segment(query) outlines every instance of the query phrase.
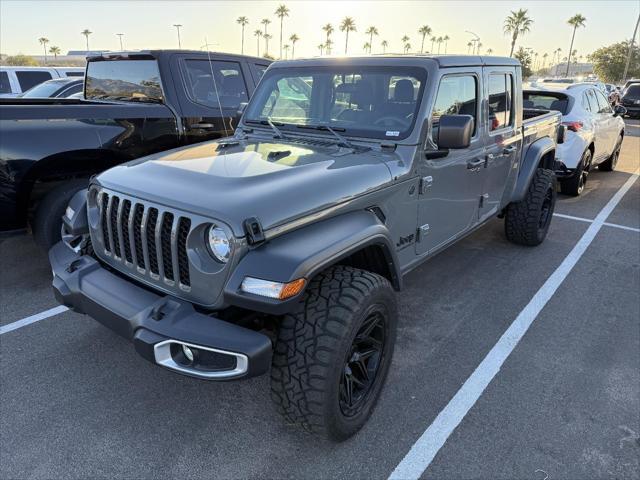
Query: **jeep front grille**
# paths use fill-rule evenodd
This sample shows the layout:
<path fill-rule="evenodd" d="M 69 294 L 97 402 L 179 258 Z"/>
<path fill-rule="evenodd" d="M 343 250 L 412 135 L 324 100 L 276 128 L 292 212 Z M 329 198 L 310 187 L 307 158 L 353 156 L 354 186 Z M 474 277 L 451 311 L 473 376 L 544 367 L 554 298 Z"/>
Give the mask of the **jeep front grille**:
<path fill-rule="evenodd" d="M 100 209 L 100 218 L 99 227 L 102 233 L 104 253 L 115 261 L 135 269 L 142 274 L 149 274 L 152 279 L 162 281 L 169 286 L 174 286 L 184 291 L 188 291 L 191 285 L 187 252 L 187 238 L 191 228 L 191 219 L 144 203 L 139 203 L 134 199 L 123 198 L 119 195 L 102 191 L 98 204 Z"/>

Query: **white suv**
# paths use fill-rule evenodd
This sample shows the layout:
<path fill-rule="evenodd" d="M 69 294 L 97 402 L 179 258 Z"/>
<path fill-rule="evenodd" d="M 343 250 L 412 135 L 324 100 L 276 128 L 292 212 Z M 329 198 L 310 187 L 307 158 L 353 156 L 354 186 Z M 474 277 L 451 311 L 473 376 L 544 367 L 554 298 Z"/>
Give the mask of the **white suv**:
<path fill-rule="evenodd" d="M 83 77 L 85 70 L 83 67 L 24 67 L 0 66 L 0 97 L 15 97 L 37 85 L 49 80 L 57 78 L 74 77 Z"/>
<path fill-rule="evenodd" d="M 610 171 L 615 169 L 624 133 L 625 124 L 621 116 L 625 113 L 623 107 L 617 106 L 613 109 L 604 94 L 594 84 L 572 84 L 559 88 L 544 88 L 528 89 L 523 92 L 523 105 L 525 109 L 557 110 L 563 114 L 563 124 L 567 130 L 566 141 L 556 149 L 557 176 L 560 181 L 562 193 L 575 196 L 580 195 L 584 189 L 589 171 L 597 165 L 601 171 Z"/>

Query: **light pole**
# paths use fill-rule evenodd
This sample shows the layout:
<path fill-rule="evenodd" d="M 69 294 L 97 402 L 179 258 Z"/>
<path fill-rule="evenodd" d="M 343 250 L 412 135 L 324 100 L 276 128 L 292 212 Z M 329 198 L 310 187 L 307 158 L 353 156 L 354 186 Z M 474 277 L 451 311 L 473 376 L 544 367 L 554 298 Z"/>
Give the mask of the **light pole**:
<path fill-rule="evenodd" d="M 467 31 L 464 32 L 471 34 L 475 37 L 472 41 L 474 44 L 474 48 L 473 50 L 475 55 L 476 53 L 476 47 L 480 42 L 480 37 L 476 33 L 467 30 Z"/>
<path fill-rule="evenodd" d="M 634 31 L 633 35 L 631 39 L 628 52 L 624 71 L 623 75 L 622 82 L 625 82 L 627 77 L 630 62 L 633 50 L 633 47 L 640 22 L 640 15 L 639 15 Z"/>
<path fill-rule="evenodd" d="M 181 50 L 181 45 L 180 28 L 183 26 L 180 24 L 174 24 L 173 26 L 175 27 L 177 31 L 177 35 L 178 39 L 179 47 Z"/>
<path fill-rule="evenodd" d="M 124 51 L 123 46 L 122 36 L 125 34 L 121 33 L 117 33 L 116 35 L 119 37 L 120 47 L 121 52 L 123 49 Z"/>

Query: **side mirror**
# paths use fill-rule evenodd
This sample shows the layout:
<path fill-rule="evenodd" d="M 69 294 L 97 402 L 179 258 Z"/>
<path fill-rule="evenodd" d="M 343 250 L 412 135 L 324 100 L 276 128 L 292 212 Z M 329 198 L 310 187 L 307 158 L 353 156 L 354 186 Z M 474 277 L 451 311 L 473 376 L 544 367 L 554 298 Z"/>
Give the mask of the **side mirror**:
<path fill-rule="evenodd" d="M 469 147 L 474 128 L 474 120 L 472 116 L 468 115 L 444 115 L 439 118 L 437 146 L 439 150 L 448 149 L 463 149 Z"/>
<path fill-rule="evenodd" d="M 240 116 L 242 115 L 248 104 L 248 102 L 241 102 L 238 107 L 237 111 L 237 115 Z"/>
<path fill-rule="evenodd" d="M 627 113 L 627 109 L 624 106 L 620 105 L 616 105 L 614 108 L 614 116 L 623 116 Z"/>

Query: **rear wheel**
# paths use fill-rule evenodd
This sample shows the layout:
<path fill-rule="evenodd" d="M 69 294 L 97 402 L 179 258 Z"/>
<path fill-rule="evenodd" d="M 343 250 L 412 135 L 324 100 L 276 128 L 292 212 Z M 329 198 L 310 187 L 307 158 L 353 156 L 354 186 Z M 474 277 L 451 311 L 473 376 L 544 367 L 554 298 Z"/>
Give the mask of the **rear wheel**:
<path fill-rule="evenodd" d="M 556 201 L 556 192 L 555 175 L 552 170 L 542 169 L 537 169 L 526 195 L 522 201 L 509 204 L 506 210 L 505 219 L 505 232 L 507 239 L 513 243 L 530 246 L 536 246 L 543 242 L 548 231 Z"/>
<path fill-rule="evenodd" d="M 612 171 L 616 168 L 619 158 L 623 137 L 620 135 L 616 143 L 616 145 L 610 157 L 602 163 L 598 165 L 599 170 L 604 171 Z"/>
<path fill-rule="evenodd" d="M 561 192 L 564 194 L 574 196 L 579 196 L 584 190 L 586 184 L 592 158 L 592 154 L 590 150 L 586 150 L 583 155 L 573 177 L 560 181 Z"/>
<path fill-rule="evenodd" d="M 62 217 L 64 214 L 69 202 L 75 193 L 88 187 L 88 179 L 74 179 L 63 184 L 55 188 L 45 195 L 37 206 L 32 223 L 32 229 L 34 237 L 36 243 L 42 250 L 46 252 L 56 243 L 61 240 Z"/>
<path fill-rule="evenodd" d="M 374 409 L 390 365 L 396 336 L 397 312 L 395 293 L 387 280 L 377 274 L 345 266 L 335 266 L 316 276 L 308 287 L 300 311 L 282 317 L 275 346 L 271 376 L 272 399 L 287 422 L 295 424 L 310 432 L 325 435 L 336 441 L 345 440 L 357 432 L 365 423 Z"/>

